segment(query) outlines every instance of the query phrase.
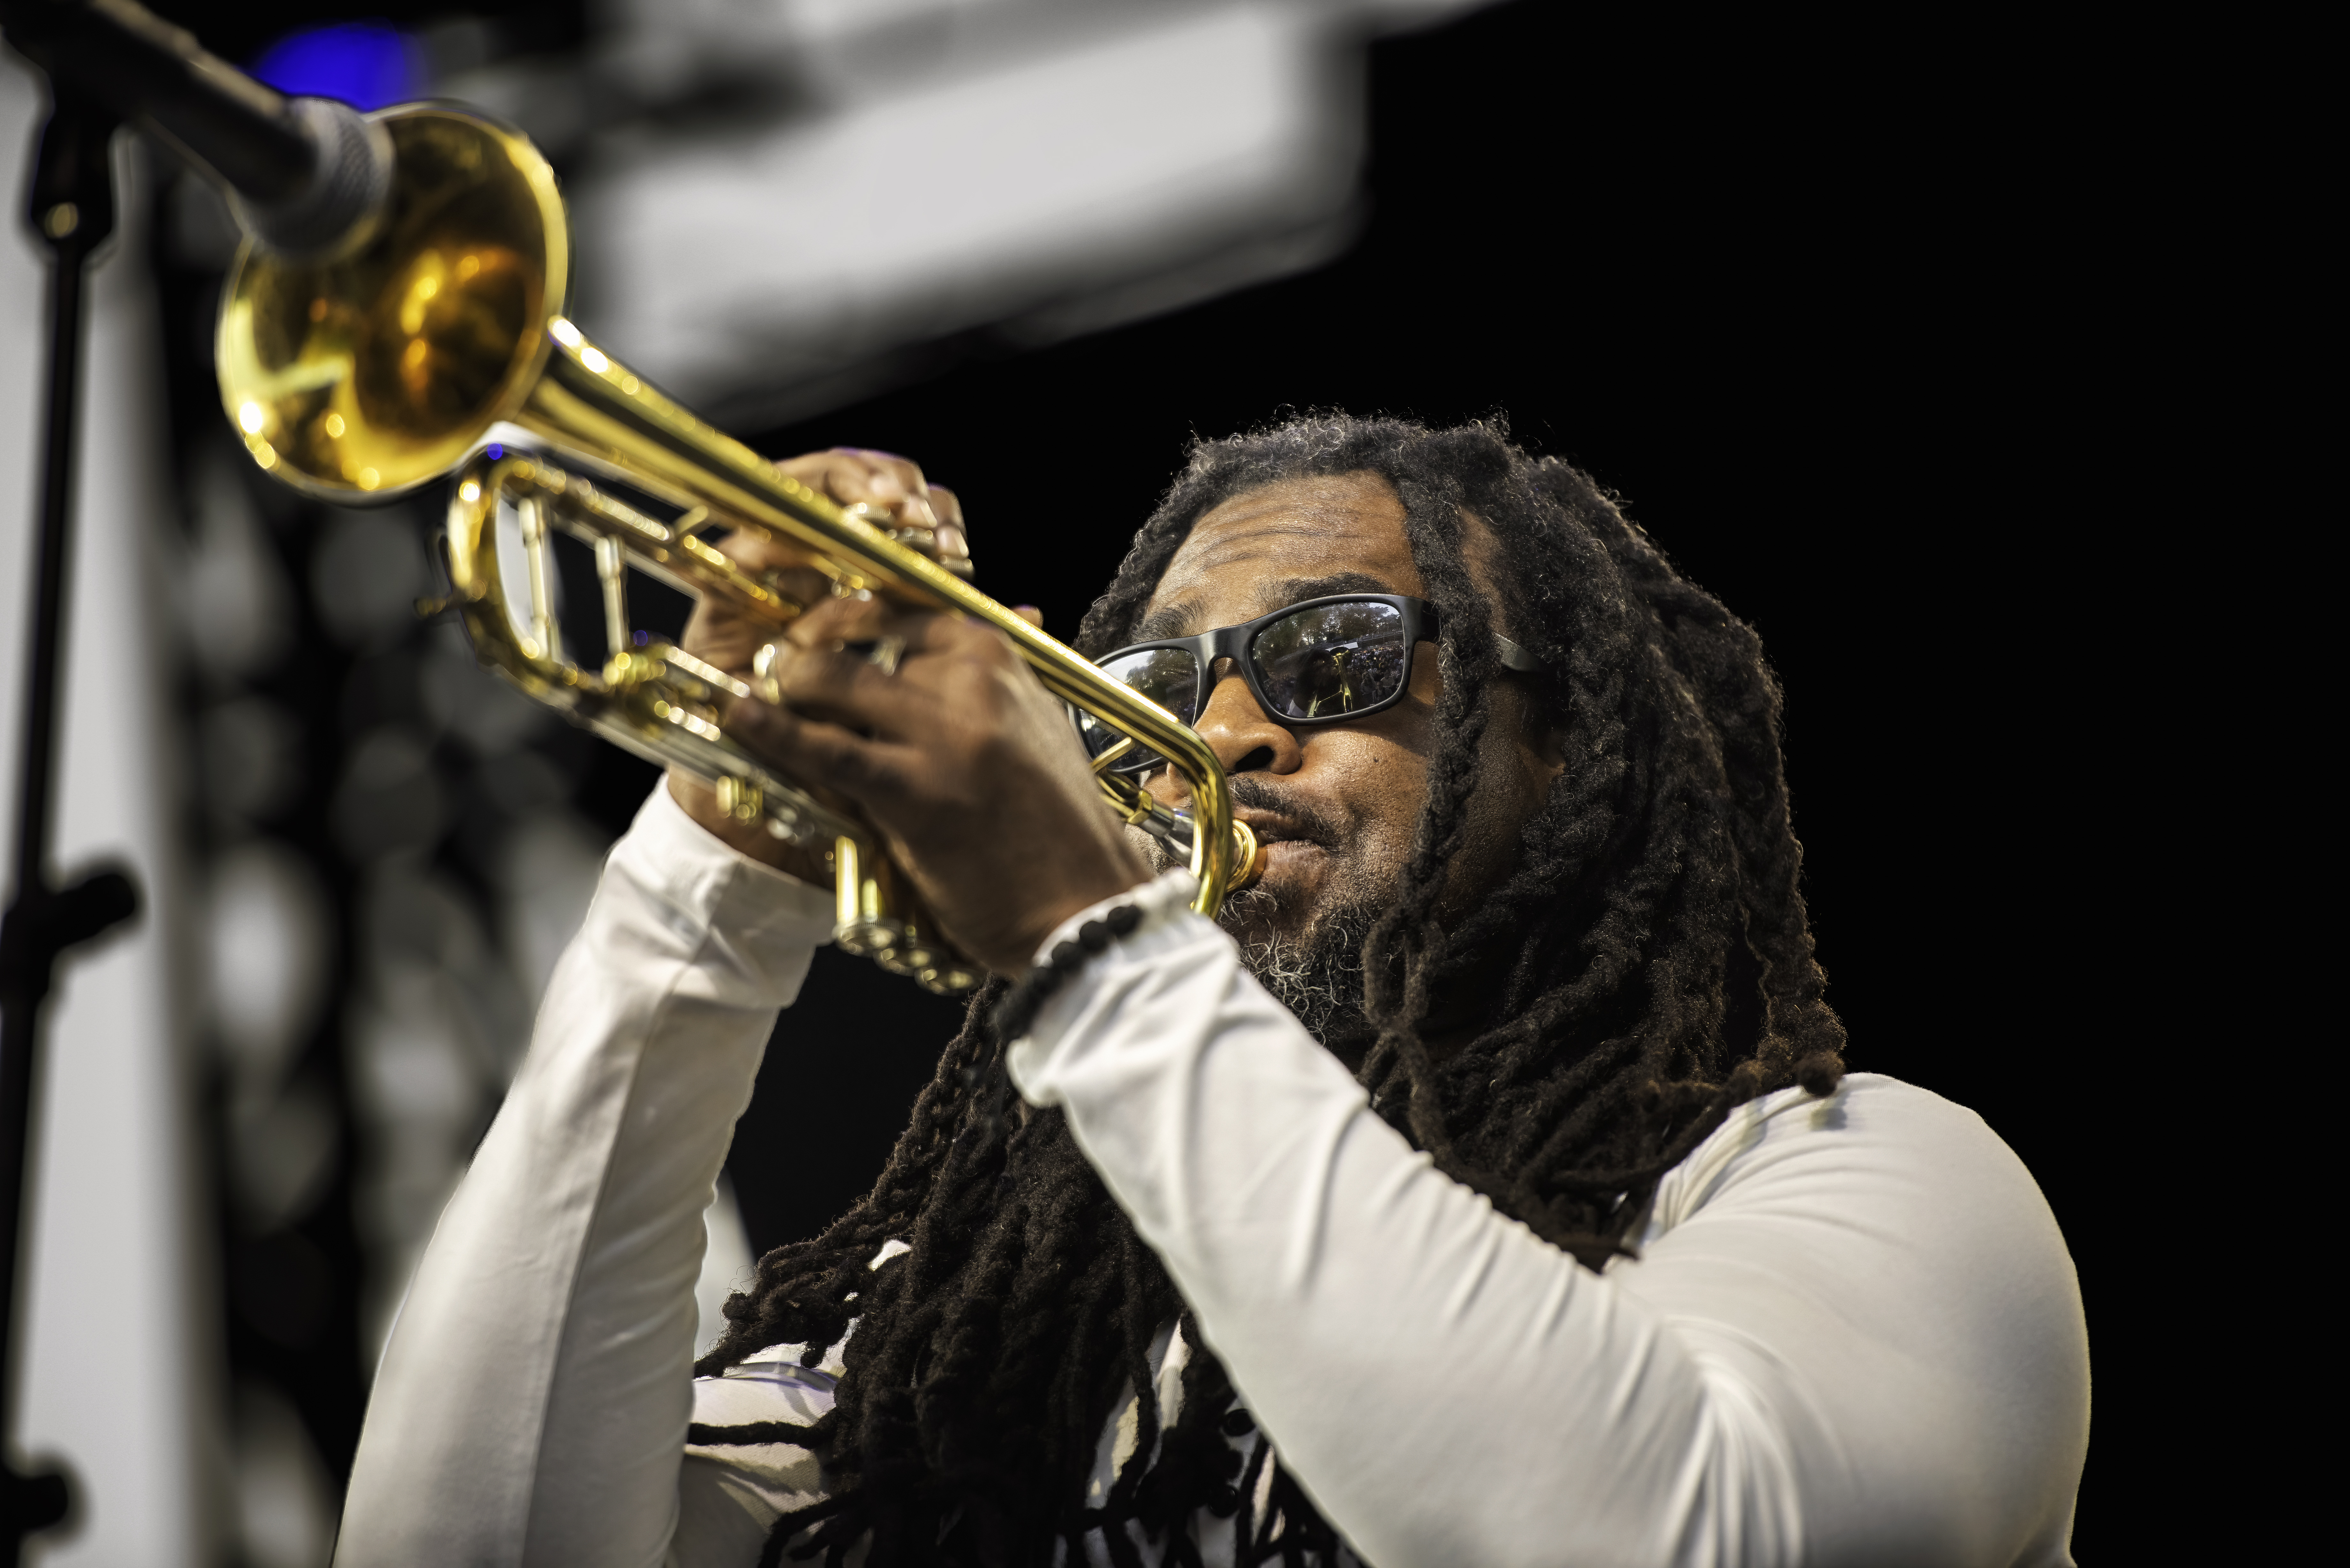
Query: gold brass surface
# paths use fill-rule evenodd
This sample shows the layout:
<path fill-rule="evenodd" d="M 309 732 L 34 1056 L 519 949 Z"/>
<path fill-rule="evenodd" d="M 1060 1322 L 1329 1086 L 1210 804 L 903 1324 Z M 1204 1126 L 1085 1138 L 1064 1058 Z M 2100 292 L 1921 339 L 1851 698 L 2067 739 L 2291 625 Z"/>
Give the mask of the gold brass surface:
<path fill-rule="evenodd" d="M 746 446 L 703 422 L 592 344 L 562 314 L 567 284 L 568 227 L 551 169 L 520 133 L 446 106 L 380 110 L 397 158 L 392 206 L 377 237 L 353 254 L 325 265 L 291 264 L 246 244 L 225 286 L 216 348 L 224 406 L 256 462 L 282 481 L 330 502 L 386 498 L 454 473 L 446 533 L 452 594 L 478 659 L 531 695 L 639 755 L 712 782 L 728 815 L 809 849 L 831 848 L 842 946 L 941 992 L 967 990 L 983 976 L 948 948 L 854 804 L 769 771 L 723 733 L 727 713 L 753 687 L 661 641 L 639 642 L 628 625 L 625 577 L 631 569 L 785 627 L 806 607 L 777 588 L 778 573 L 752 576 L 702 535 L 714 527 L 745 531 L 828 581 L 834 593 L 868 592 L 909 607 L 951 611 L 983 621 L 1008 637 L 1050 692 L 1166 758 L 1191 788 L 1190 812 L 1171 812 L 1128 778 L 1097 774 L 1107 805 L 1163 842 L 1188 848 L 1202 914 L 1262 873 L 1264 851 L 1233 814 L 1224 771 L 1191 728 L 962 579 L 969 563 L 933 559 L 928 530 L 886 531 L 781 472 Z M 596 552 L 608 656 L 597 670 L 567 658 L 552 611 L 552 535 L 583 538 Z M 500 518 L 515 517 L 528 580 L 508 584 L 500 563 Z M 546 452 L 487 444 L 499 426 L 525 431 Z"/>
<path fill-rule="evenodd" d="M 244 244 L 224 289 L 215 349 L 224 406 L 255 461 L 279 479 L 324 500 L 347 502 L 393 495 L 446 475 L 495 421 L 514 417 L 549 351 L 544 325 L 567 291 L 567 218 L 551 168 L 521 134 L 447 108 L 414 107 L 380 113 L 397 158 L 391 208 L 376 240 L 348 257 L 324 264 L 294 265 Z"/>

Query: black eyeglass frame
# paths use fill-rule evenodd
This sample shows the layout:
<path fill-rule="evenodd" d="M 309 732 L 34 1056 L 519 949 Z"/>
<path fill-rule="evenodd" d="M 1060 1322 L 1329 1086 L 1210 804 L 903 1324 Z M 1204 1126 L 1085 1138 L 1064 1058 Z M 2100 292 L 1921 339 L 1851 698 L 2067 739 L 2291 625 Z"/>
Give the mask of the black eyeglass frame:
<path fill-rule="evenodd" d="M 1377 603 L 1392 607 L 1400 613 L 1405 648 L 1415 650 L 1419 642 L 1439 639 L 1440 611 L 1430 602 L 1408 596 L 1367 592 L 1351 592 L 1320 596 L 1289 604 L 1253 619 L 1186 637 L 1151 640 L 1115 649 L 1093 661 L 1100 668 L 1128 655 L 1165 649 L 1190 651 L 1200 670 L 1201 713 L 1213 691 L 1216 659 L 1230 659 L 1259 707 L 1271 722 L 1287 727 L 1305 727 L 1354 722 L 1380 712 L 1400 701 L 1409 688 L 1409 661 L 1394 692 L 1366 706 L 1344 712 L 1315 717 L 1291 717 L 1283 713 L 1266 692 L 1249 651 L 1255 638 L 1267 628 L 1299 612 L 1332 604 Z M 1539 675 L 1550 673 L 1550 666 L 1514 642 L 1495 633 L 1492 637 L 1499 663 L 1510 670 Z M 1157 759 L 1147 753 L 1114 766 L 1119 773 L 1157 764 Z M 1195 728 L 1201 714 L 1195 712 L 1188 722 Z"/>
<path fill-rule="evenodd" d="M 1266 692 L 1249 652 L 1259 633 L 1295 614 L 1328 605 L 1359 603 L 1385 604 L 1399 611 L 1405 647 L 1415 650 L 1419 642 L 1437 640 L 1440 612 L 1429 602 L 1407 596 L 1355 592 L 1322 596 L 1284 606 L 1248 622 L 1215 628 L 1189 637 L 1157 639 L 1119 648 L 1094 660 L 1101 668 L 1120 658 L 1158 649 L 1179 649 L 1191 652 L 1200 667 L 1201 712 L 1212 693 L 1217 659 L 1229 658 L 1246 683 L 1255 702 L 1272 722 L 1285 726 L 1311 726 L 1357 721 L 1383 711 L 1400 701 L 1409 686 L 1409 661 L 1394 692 L 1361 708 L 1321 717 L 1284 717 Z M 1196 713 L 1188 722 L 1196 726 L 1200 715 Z"/>

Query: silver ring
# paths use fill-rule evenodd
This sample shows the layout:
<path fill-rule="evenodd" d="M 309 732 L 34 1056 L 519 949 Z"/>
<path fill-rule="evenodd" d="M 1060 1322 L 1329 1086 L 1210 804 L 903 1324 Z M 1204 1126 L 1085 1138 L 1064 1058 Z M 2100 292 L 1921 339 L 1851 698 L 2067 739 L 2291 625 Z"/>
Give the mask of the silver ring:
<path fill-rule="evenodd" d="M 907 648 L 906 639 L 893 634 L 881 637 L 876 640 L 868 657 L 868 662 L 878 668 L 887 676 L 895 676 L 901 659 Z"/>

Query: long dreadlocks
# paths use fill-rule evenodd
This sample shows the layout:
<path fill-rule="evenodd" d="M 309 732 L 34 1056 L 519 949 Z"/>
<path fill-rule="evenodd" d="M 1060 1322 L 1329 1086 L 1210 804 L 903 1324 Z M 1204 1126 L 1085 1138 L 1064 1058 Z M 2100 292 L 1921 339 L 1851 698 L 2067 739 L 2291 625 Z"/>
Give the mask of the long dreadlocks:
<path fill-rule="evenodd" d="M 1163 572 L 1198 519 L 1229 497 L 1288 478 L 1376 472 L 1396 490 L 1415 562 L 1441 616 L 1440 689 L 1424 807 L 1394 896 L 1363 943 L 1364 1081 L 1378 1110 L 1446 1170 L 1594 1269 L 1621 1251 L 1657 1182 L 1744 1101 L 1794 1083 L 1824 1096 L 1839 1081 L 1844 1030 L 1823 999 L 1790 824 L 1780 744 L 1781 694 L 1753 632 L 1671 566 L 1589 479 L 1565 463 L 1523 453 L 1496 424 L 1446 429 L 1331 415 L 1298 419 L 1253 435 L 1200 443 L 1078 634 L 1089 656 L 1128 642 Z M 1170 1537 L 1170 1563 L 1198 1563 L 1188 1523 L 1200 1508 L 1235 1522 L 1243 1561 L 1329 1561 L 1336 1537 L 1277 1469 L 1265 1520 L 1250 1517 L 1264 1445 L 1244 1472 L 1227 1438 L 1251 1429 L 1222 1366 L 1201 1347 L 1185 1366 L 1179 1418 L 1163 1433 L 1148 1364 L 1152 1339 L 1185 1303 L 1078 1151 L 1057 1109 L 1018 1119 L 991 1017 L 1002 982 L 979 993 L 872 1192 L 818 1236 L 768 1253 L 751 1289 L 728 1302 L 729 1332 L 697 1368 L 707 1376 L 771 1344 L 803 1343 L 811 1366 L 857 1322 L 832 1413 L 806 1430 L 697 1433 L 697 1440 L 799 1441 L 824 1461 L 829 1496 L 777 1524 L 764 1561 L 821 1553 L 832 1564 L 862 1538 L 872 1563 L 1041 1563 L 1102 1527 L 1115 1562 L 1133 1556 L 1125 1521 Z M 1448 930 L 1435 918 L 1479 782 L 1478 744 L 1501 670 L 1492 643 L 1495 616 L 1554 671 L 1539 699 L 1566 759 L 1505 883 Z M 1129 1386 L 1139 1402 L 1139 1439 L 1106 1501 L 1082 1501 L 1104 1420 Z M 1432 1014 L 1463 996 L 1490 997 L 1468 1045 L 1437 1061 L 1420 1034 Z M 1464 556 L 1464 511 L 1485 520 L 1501 549 L 1497 604 L 1473 586 Z M 879 1269 L 872 1260 L 890 1238 L 910 1249 Z"/>

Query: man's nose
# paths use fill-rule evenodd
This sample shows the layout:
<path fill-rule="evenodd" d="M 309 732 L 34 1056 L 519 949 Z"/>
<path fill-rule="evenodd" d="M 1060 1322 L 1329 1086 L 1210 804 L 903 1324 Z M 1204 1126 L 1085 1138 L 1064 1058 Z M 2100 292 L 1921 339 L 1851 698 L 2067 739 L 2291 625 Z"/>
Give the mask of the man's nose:
<path fill-rule="evenodd" d="M 1209 700 L 1195 726 L 1229 774 L 1257 772 L 1289 774 L 1303 766 L 1302 748 L 1293 732 L 1268 718 L 1255 700 L 1246 680 L 1224 660 L 1212 683 Z"/>

